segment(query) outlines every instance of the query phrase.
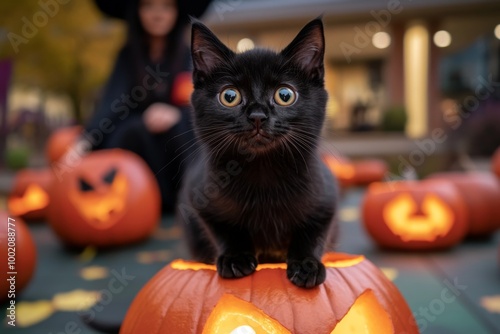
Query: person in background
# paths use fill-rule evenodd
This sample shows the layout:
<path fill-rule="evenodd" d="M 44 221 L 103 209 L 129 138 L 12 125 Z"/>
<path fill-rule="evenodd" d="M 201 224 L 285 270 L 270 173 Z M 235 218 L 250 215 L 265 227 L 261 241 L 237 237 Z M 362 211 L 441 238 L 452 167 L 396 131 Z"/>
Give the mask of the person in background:
<path fill-rule="evenodd" d="M 209 5 L 209 0 L 132 0 L 122 1 L 96 0 L 97 5 L 101 11 L 110 16 L 125 19 L 128 25 L 127 41 L 117 57 L 116 64 L 108 81 L 101 100 L 95 112 L 86 125 L 84 129 L 93 142 L 89 144 L 91 150 L 121 148 L 134 152 L 143 158 L 156 176 L 162 196 L 162 207 L 164 212 L 174 212 L 176 197 L 185 168 L 194 147 L 194 134 L 192 130 L 188 101 L 179 101 L 174 94 L 181 78 L 186 77 L 185 71 L 191 71 L 191 60 L 189 54 L 189 47 L 185 44 L 183 35 L 189 22 L 189 16 L 200 17 Z"/>

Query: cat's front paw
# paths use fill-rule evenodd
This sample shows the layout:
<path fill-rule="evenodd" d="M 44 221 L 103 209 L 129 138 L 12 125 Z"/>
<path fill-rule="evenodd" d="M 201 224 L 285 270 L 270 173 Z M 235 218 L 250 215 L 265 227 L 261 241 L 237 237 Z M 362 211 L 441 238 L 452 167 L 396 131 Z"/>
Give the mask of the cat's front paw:
<path fill-rule="evenodd" d="M 217 261 L 217 270 L 220 276 L 224 278 L 239 278 L 250 275 L 254 272 L 256 268 L 258 263 L 256 258 L 254 254 L 248 253 L 240 253 L 238 254 L 224 254 L 220 256 Z"/>
<path fill-rule="evenodd" d="M 290 281 L 297 286 L 305 288 L 312 288 L 323 283 L 326 278 L 326 270 L 324 265 L 318 260 L 312 257 L 308 257 L 300 260 L 294 259 L 288 259 L 287 264 L 287 276 Z"/>

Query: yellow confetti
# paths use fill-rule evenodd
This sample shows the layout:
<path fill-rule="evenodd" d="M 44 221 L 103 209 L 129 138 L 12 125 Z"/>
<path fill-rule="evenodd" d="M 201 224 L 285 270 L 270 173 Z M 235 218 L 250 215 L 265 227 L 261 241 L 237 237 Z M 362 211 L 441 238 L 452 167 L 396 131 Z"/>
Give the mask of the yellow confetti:
<path fill-rule="evenodd" d="M 142 264 L 150 264 L 156 262 L 168 262 L 171 260 L 172 256 L 172 252 L 168 250 L 158 250 L 160 251 L 147 252 L 145 251 L 137 253 L 137 261 Z"/>
<path fill-rule="evenodd" d="M 482 297 L 480 302 L 483 308 L 492 313 L 499 313 L 500 315 L 500 295 L 494 295 L 492 296 L 488 296 Z"/>
<path fill-rule="evenodd" d="M 398 277 L 399 273 L 397 269 L 389 267 L 381 267 L 380 269 L 389 280 L 394 281 L 394 279 Z"/>
<path fill-rule="evenodd" d="M 82 262 L 89 262 L 95 257 L 97 253 L 97 249 L 93 246 L 89 246 L 85 248 L 79 256 L 79 260 Z"/>
<path fill-rule="evenodd" d="M 28 327 L 36 324 L 46 319 L 52 315 L 55 310 L 53 306 L 51 301 L 45 300 L 39 300 L 41 301 L 30 302 L 24 301 L 16 303 L 16 325 L 20 327 Z"/>
<path fill-rule="evenodd" d="M 88 267 L 82 268 L 80 271 L 80 275 L 83 279 L 88 280 L 95 280 L 102 279 L 108 277 L 109 273 L 109 271 L 106 267 L 96 266 L 90 266 Z"/>
<path fill-rule="evenodd" d="M 56 310 L 61 311 L 81 311 L 86 310 L 92 307 L 99 301 L 100 297 L 100 293 L 96 291 L 89 291 L 79 289 L 71 291 L 64 293 L 60 293 L 53 296 L 52 302 Z"/>
<path fill-rule="evenodd" d="M 153 235 L 154 238 L 161 240 L 171 240 L 180 239 L 182 236 L 182 232 L 183 234 L 182 228 L 179 226 L 172 226 L 174 227 L 166 228 L 158 228 Z"/>
<path fill-rule="evenodd" d="M 339 215 L 340 220 L 343 222 L 351 222 L 355 221 L 359 219 L 359 209 L 356 207 L 348 207 L 340 210 Z"/>

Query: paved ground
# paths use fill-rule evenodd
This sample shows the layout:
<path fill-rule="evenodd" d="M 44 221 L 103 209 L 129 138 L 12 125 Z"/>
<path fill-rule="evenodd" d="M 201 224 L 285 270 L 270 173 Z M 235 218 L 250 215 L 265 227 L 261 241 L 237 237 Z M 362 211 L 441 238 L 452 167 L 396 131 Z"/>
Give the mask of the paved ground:
<path fill-rule="evenodd" d="M 480 242 L 466 242 L 448 252 L 430 253 L 398 253 L 379 250 L 368 237 L 360 223 L 359 206 L 364 190 L 352 190 L 347 193 L 340 210 L 341 230 L 338 247 L 339 251 L 365 255 L 386 272 L 400 289 L 414 312 L 422 333 L 428 334 L 475 333 L 500 333 L 500 274 L 498 256 L 499 234 L 494 235 L 491 239 Z M 13 329 L 4 324 L 0 328 L 0 332 L 34 334 L 97 333 L 86 328 L 74 307 L 81 304 L 86 294 L 80 290 L 97 291 L 107 288 L 112 276 L 112 270 L 123 271 L 134 277 L 121 293 L 113 294 L 106 304 L 100 303 L 96 316 L 100 319 L 121 319 L 134 296 L 153 274 L 173 259 L 186 256 L 180 237 L 180 229 L 172 225 L 172 217 L 163 217 L 162 226 L 148 242 L 116 250 L 94 253 L 89 250 L 82 253 L 64 249 L 46 224 L 41 223 L 30 225 L 35 238 L 39 253 L 38 266 L 34 279 L 17 301 L 29 315 L 40 315 L 43 304 L 52 305 L 49 311 L 45 310 L 42 320 L 31 326 Z M 456 295 L 443 301 L 443 292 L 454 281 L 458 287 Z"/>

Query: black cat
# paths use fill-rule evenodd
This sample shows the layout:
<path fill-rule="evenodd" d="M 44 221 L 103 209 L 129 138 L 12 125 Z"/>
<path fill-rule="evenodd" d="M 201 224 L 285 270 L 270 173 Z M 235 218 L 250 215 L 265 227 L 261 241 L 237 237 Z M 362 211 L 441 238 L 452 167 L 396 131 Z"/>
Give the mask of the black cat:
<path fill-rule="evenodd" d="M 324 35 L 321 19 L 315 19 L 306 25 L 289 45 L 279 53 L 263 49 L 256 49 L 237 54 L 230 50 L 202 23 L 195 21 L 192 27 L 192 47 L 194 91 L 192 98 L 194 110 L 194 127 L 200 145 L 196 160 L 186 175 L 180 197 L 177 218 L 185 228 L 189 247 L 195 260 L 216 264 L 218 272 L 223 278 L 236 278 L 249 275 L 255 271 L 258 262 L 287 262 L 287 277 L 298 286 L 311 288 L 324 282 L 326 274 L 321 257 L 334 232 L 334 218 L 337 189 L 334 179 L 319 157 L 317 147 L 324 118 L 327 96 L 324 86 Z"/>

